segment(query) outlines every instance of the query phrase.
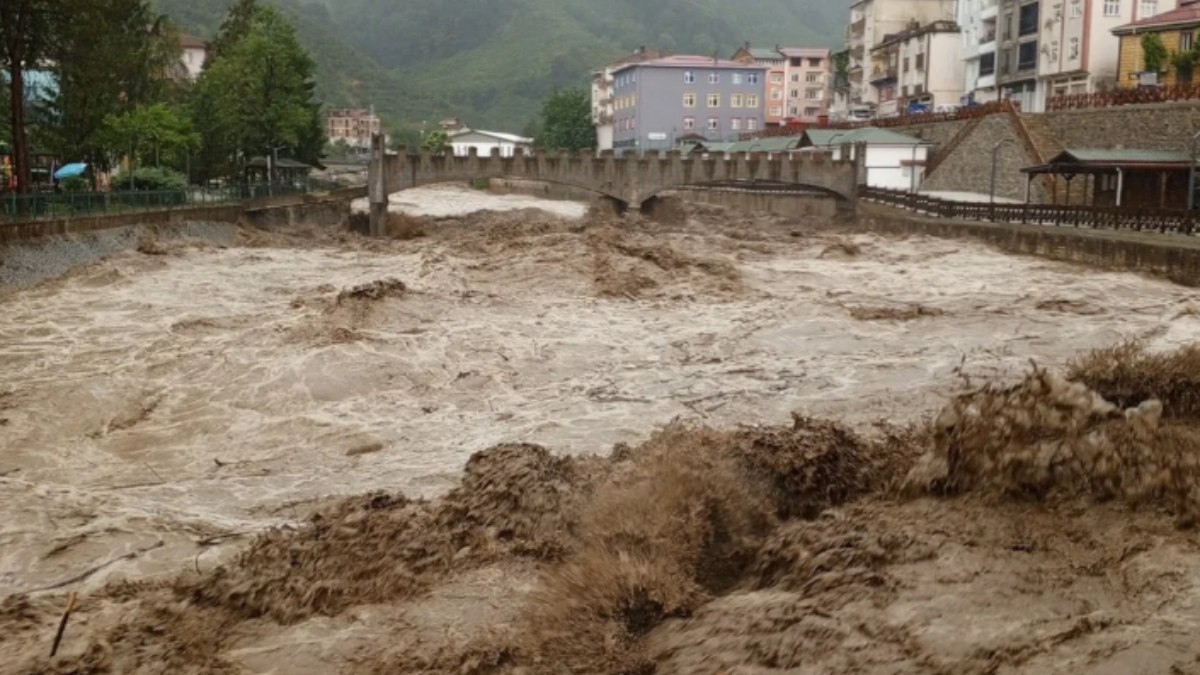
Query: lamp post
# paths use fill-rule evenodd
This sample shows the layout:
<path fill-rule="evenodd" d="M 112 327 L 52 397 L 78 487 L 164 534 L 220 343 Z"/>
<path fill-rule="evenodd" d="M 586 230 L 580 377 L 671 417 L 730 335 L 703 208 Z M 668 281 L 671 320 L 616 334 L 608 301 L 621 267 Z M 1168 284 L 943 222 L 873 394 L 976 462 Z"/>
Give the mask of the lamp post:
<path fill-rule="evenodd" d="M 1191 212 L 1195 207 L 1196 175 L 1196 168 L 1198 157 L 1200 154 L 1200 132 L 1198 132 L 1190 138 L 1190 154 L 1189 179 L 1187 201 L 1187 210 Z"/>
<path fill-rule="evenodd" d="M 989 199 L 989 203 L 994 205 L 995 201 L 995 196 L 996 178 L 998 157 L 1000 148 L 1006 144 L 1011 144 L 1016 143 L 1010 137 L 999 141 L 994 145 L 992 151 L 990 184 Z"/>

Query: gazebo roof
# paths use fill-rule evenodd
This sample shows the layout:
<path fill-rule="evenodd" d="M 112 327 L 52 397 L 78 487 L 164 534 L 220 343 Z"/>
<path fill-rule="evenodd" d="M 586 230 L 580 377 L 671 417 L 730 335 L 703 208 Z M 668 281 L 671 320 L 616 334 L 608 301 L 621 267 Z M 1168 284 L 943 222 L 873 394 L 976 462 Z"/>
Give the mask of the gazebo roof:
<path fill-rule="evenodd" d="M 1116 148 L 1114 149 L 1068 149 L 1053 157 L 1044 165 L 1023 168 L 1023 172 L 1032 174 L 1105 173 L 1121 169 L 1178 170 L 1187 169 L 1192 158 L 1186 153 L 1181 151 L 1128 148 Z"/>

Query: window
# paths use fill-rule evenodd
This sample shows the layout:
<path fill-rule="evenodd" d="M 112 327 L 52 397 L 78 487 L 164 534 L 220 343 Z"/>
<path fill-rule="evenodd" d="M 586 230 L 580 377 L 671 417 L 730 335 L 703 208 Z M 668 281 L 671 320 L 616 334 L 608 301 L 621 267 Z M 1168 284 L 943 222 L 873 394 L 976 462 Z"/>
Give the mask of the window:
<path fill-rule="evenodd" d="M 922 54 L 917 54 L 915 58 L 915 68 L 918 70 L 923 70 L 925 66 L 925 56 L 922 52 Z"/>
<path fill-rule="evenodd" d="M 696 81 L 695 71 L 685 71 L 683 76 L 685 84 L 694 84 Z"/>
<path fill-rule="evenodd" d="M 738 85 L 742 84 L 743 77 L 742 73 L 735 72 L 731 76 L 731 84 Z"/>
<path fill-rule="evenodd" d="M 1037 64 L 1037 42 L 1027 42 L 1020 45 L 1018 55 L 1018 70 L 1022 70 L 1035 68 Z"/>
<path fill-rule="evenodd" d="M 820 67 L 822 61 L 818 58 L 810 58 L 808 61 L 808 65 L 811 67 Z"/>
<path fill-rule="evenodd" d="M 629 98 L 629 107 L 636 107 L 636 102 L 637 100 L 636 95 L 631 95 Z"/>
<path fill-rule="evenodd" d="M 795 98 L 799 98 L 799 89 L 792 89 L 790 93 L 790 98 L 795 99 Z"/>
<path fill-rule="evenodd" d="M 981 55 L 980 59 L 979 74 L 981 77 L 990 76 L 995 73 L 995 53 L 989 53 Z"/>
<path fill-rule="evenodd" d="M 741 94 L 732 94 L 730 106 L 733 108 L 742 108 L 744 105 L 744 96 Z"/>
<path fill-rule="evenodd" d="M 1157 0 L 1141 0 L 1141 5 L 1138 19 L 1156 16 L 1157 12 L 1157 8 L 1158 4 Z"/>
<path fill-rule="evenodd" d="M 707 107 L 712 108 L 717 108 L 721 106 L 721 98 L 720 94 L 709 94 L 707 98 Z"/>
<path fill-rule="evenodd" d="M 1120 0 L 1104 0 L 1104 16 L 1109 17 L 1116 17 L 1121 15 L 1121 4 Z"/>
<path fill-rule="evenodd" d="M 759 84 L 760 80 L 760 73 L 747 73 L 747 82 L 750 84 Z"/>
<path fill-rule="evenodd" d="M 695 108 L 696 104 L 697 98 L 695 93 L 684 93 L 683 96 L 683 107 L 688 108 Z"/>
<path fill-rule="evenodd" d="M 720 84 L 720 73 L 710 73 L 708 77 L 708 83 L 711 85 Z"/>
<path fill-rule="evenodd" d="M 1019 35 L 1024 36 L 1038 33 L 1039 26 L 1039 13 L 1040 3 L 1033 3 L 1021 6 L 1020 13 Z"/>
<path fill-rule="evenodd" d="M 770 77 L 770 82 L 773 84 L 782 84 L 784 81 L 784 74 L 780 73 L 772 73 Z"/>
<path fill-rule="evenodd" d="M 1184 52 L 1191 50 L 1194 43 L 1194 34 L 1188 31 L 1182 31 L 1179 37 L 1179 51 Z"/>
<path fill-rule="evenodd" d="M 731 122 L 731 130 L 736 131 L 741 131 L 741 118 L 732 118 L 730 122 Z"/>
<path fill-rule="evenodd" d="M 757 130 L 758 122 L 756 118 L 748 118 L 746 121 L 746 129 L 749 131 L 753 131 Z"/>
<path fill-rule="evenodd" d="M 759 97 L 756 95 L 747 95 L 745 103 L 745 106 L 749 108 L 758 108 L 760 104 L 759 101 Z"/>
<path fill-rule="evenodd" d="M 798 114 L 798 109 L 795 105 L 790 108 L 790 115 L 794 117 Z"/>
<path fill-rule="evenodd" d="M 907 73 L 910 69 L 910 61 L 908 57 L 904 57 L 902 61 L 902 72 Z"/>
<path fill-rule="evenodd" d="M 718 131 L 720 127 L 720 122 L 719 118 L 711 117 L 707 121 L 707 129 L 710 131 Z"/>
<path fill-rule="evenodd" d="M 809 88 L 805 90 L 805 98 L 808 100 L 820 100 L 822 97 L 822 90 L 818 88 Z"/>
<path fill-rule="evenodd" d="M 1073 37 L 1069 39 L 1068 60 L 1074 60 L 1079 58 L 1080 54 L 1080 38 Z"/>
<path fill-rule="evenodd" d="M 799 73 L 793 73 L 791 79 L 792 82 L 797 82 L 797 84 L 800 80 L 800 76 Z"/>
<path fill-rule="evenodd" d="M 1003 28 L 1002 39 L 1009 40 L 1013 38 L 1013 13 L 1006 13 L 1005 15 Z"/>
<path fill-rule="evenodd" d="M 1083 17 L 1083 0 L 1072 0 L 1071 4 L 1070 17 L 1072 19 L 1078 19 Z"/>
<path fill-rule="evenodd" d="M 695 117 L 685 117 L 683 121 L 683 130 L 695 130 Z"/>
<path fill-rule="evenodd" d="M 804 109 L 804 113 L 805 117 L 811 118 L 819 116 L 820 112 L 819 108 L 812 107 L 808 107 Z"/>
<path fill-rule="evenodd" d="M 780 89 L 773 89 L 770 95 L 771 100 L 778 101 L 783 100 L 783 91 Z"/>
<path fill-rule="evenodd" d="M 820 73 L 816 72 L 810 72 L 806 74 L 806 82 L 811 83 L 820 82 Z"/>
<path fill-rule="evenodd" d="M 782 106 L 771 106 L 769 112 L 770 116 L 777 117 L 782 116 Z"/>

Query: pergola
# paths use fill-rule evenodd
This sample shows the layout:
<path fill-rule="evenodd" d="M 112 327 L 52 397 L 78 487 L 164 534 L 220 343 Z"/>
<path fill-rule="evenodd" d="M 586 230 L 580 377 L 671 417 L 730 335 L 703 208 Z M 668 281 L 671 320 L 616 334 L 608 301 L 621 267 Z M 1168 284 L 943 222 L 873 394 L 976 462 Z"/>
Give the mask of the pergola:
<path fill-rule="evenodd" d="M 1095 205 L 1164 208 L 1169 206 L 1183 208 L 1186 197 L 1186 182 L 1191 160 L 1186 153 L 1179 151 L 1117 148 L 1119 149 L 1069 149 L 1052 158 L 1046 165 L 1022 168 L 1027 177 L 1026 203 L 1030 202 L 1032 182 L 1039 175 L 1052 175 L 1061 177 L 1067 182 L 1064 203 L 1071 204 L 1072 184 L 1076 178 L 1083 176 L 1082 196 L 1084 204 Z M 1053 195 L 1053 203 L 1058 204 L 1057 189 Z"/>

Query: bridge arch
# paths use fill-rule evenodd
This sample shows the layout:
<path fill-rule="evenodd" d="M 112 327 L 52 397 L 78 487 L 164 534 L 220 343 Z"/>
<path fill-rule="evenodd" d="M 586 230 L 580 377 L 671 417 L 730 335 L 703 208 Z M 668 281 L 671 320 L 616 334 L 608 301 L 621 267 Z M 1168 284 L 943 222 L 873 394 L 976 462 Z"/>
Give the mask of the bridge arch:
<path fill-rule="evenodd" d="M 473 149 L 467 156 L 437 155 L 427 152 L 411 154 L 403 147 L 395 154 L 385 154 L 377 136 L 374 157 L 369 168 L 369 186 L 373 232 L 380 232 L 386 217 L 388 194 L 433 183 L 464 182 L 484 178 L 508 178 L 532 180 L 571 186 L 611 198 L 631 208 L 640 208 L 643 202 L 663 191 L 681 187 L 729 184 L 802 188 L 818 190 L 837 197 L 848 208 L 853 208 L 857 199 L 857 164 L 853 161 L 834 161 L 826 153 L 800 153 L 770 156 L 760 153 L 739 154 L 731 157 L 696 158 L 673 151 L 662 154 L 652 151 L 643 156 L 616 157 L 606 151 L 597 156 L 586 150 L 574 156 L 564 152 L 552 155 L 540 150 L 531 154 L 519 152 L 511 157 L 501 157 L 497 148 L 488 156 L 479 156 Z"/>

